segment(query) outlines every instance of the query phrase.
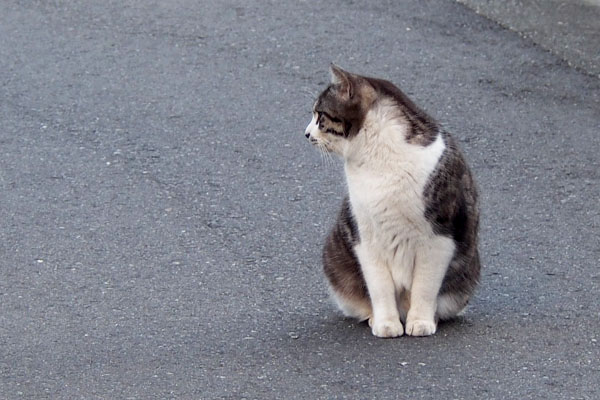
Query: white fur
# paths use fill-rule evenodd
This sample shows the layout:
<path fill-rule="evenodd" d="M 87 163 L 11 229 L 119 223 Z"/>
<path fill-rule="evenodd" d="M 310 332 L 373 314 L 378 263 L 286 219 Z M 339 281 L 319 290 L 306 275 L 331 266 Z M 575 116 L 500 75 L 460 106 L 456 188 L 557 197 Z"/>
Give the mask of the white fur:
<path fill-rule="evenodd" d="M 437 314 L 438 318 L 442 320 L 452 318 L 462 314 L 465 308 L 465 304 L 467 303 L 467 296 L 461 297 L 457 295 L 442 295 L 438 297 Z"/>
<path fill-rule="evenodd" d="M 333 287 L 329 286 L 330 298 L 334 300 L 339 309 L 342 311 L 345 316 L 355 318 L 361 322 L 370 318 L 372 313 L 371 307 L 368 302 L 361 301 L 357 301 L 353 299 L 345 298 L 342 297 L 341 294 L 336 292 Z"/>
<path fill-rule="evenodd" d="M 343 157 L 351 206 L 356 218 L 361 240 L 355 248 L 370 295 L 373 315 L 370 320 L 373 334 L 382 337 L 396 337 L 404 333 L 396 301 L 397 294 L 405 290 L 410 291 L 410 308 L 406 317 L 406 333 L 415 336 L 425 336 L 435 333 L 436 325 L 437 298 L 442 281 L 455 250 L 454 242 L 449 238 L 434 234 L 424 215 L 423 191 L 446 146 L 440 134 L 429 146 L 408 143 L 405 138 L 407 122 L 400 116 L 393 102 L 381 101 L 367 114 L 361 131 L 350 140 L 320 133 L 314 116 L 306 131 L 320 145 Z M 450 299 L 444 299 L 442 305 L 445 313 L 451 308 Z"/>
<path fill-rule="evenodd" d="M 311 121 L 307 127 L 305 131 L 305 135 L 309 135 L 312 142 L 323 149 L 337 154 L 341 156 L 342 155 L 341 150 L 348 142 L 346 139 L 339 136 L 328 135 L 320 131 L 317 122 L 317 114 L 313 112 L 313 117 Z"/>
<path fill-rule="evenodd" d="M 315 113 L 313 113 L 313 117 L 306 129 L 305 132 L 305 134 L 311 134 L 315 135 L 318 130 L 317 121 L 317 114 Z"/>

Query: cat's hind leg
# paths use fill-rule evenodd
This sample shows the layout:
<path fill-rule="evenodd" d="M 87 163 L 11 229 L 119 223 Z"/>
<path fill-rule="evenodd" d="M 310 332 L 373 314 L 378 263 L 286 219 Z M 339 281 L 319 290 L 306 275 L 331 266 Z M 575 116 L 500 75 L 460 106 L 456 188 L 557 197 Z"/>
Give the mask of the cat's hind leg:
<path fill-rule="evenodd" d="M 437 302 L 437 308 L 436 315 L 438 319 L 443 320 L 449 320 L 456 317 L 461 314 L 466 307 L 469 299 L 469 297 L 463 294 L 455 294 L 447 293 L 439 296 Z"/>
<path fill-rule="evenodd" d="M 344 294 L 337 291 L 332 287 L 330 287 L 331 296 L 345 316 L 355 318 L 360 322 L 370 319 L 372 315 L 372 310 L 369 298 L 366 296 Z"/>
<path fill-rule="evenodd" d="M 336 225 L 328 235 L 323 251 L 323 269 L 328 281 L 331 295 L 341 310 L 346 316 L 356 318 L 361 321 L 369 319 L 372 314 L 371 304 L 365 280 L 359 262 L 353 248 L 358 241 L 358 232 L 350 210 L 349 200 L 345 199 Z"/>

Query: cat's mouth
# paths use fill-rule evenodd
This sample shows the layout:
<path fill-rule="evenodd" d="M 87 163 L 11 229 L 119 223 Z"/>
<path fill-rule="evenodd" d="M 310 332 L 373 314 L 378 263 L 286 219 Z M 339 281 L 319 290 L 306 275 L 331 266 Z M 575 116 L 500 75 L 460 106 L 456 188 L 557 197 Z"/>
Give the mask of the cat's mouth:
<path fill-rule="evenodd" d="M 312 145 L 318 145 L 319 143 L 319 142 L 310 132 L 306 132 L 305 135 L 305 136 Z"/>
<path fill-rule="evenodd" d="M 325 152 L 327 153 L 332 152 L 329 141 L 325 140 L 322 139 L 324 138 L 317 138 L 314 134 L 309 131 L 305 131 L 305 136 L 310 143 L 312 145 L 318 148 L 321 152 Z"/>
<path fill-rule="evenodd" d="M 320 141 L 313 136 L 307 133 L 306 135 L 305 135 L 310 144 L 315 146 L 319 146 L 321 145 Z"/>

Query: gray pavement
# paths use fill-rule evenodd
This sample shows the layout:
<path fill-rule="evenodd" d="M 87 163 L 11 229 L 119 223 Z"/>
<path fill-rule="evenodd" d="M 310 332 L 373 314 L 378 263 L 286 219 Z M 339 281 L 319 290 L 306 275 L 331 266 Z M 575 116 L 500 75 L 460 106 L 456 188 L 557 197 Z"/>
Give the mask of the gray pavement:
<path fill-rule="evenodd" d="M 0 2 L 0 399 L 285 399 L 421 398 L 426 399 L 596 399 L 600 397 L 600 248 L 599 244 L 600 212 L 600 80 L 455 1 L 255 2 L 17 1 Z M 480 290 L 463 319 L 442 325 L 436 337 L 375 340 L 366 325 L 343 319 L 329 301 L 320 266 L 320 247 L 345 190 L 340 164 L 326 164 L 303 137 L 314 95 L 327 83 L 330 60 L 356 72 L 390 78 L 457 135 L 478 179 L 483 201 L 481 248 L 485 268 Z"/>

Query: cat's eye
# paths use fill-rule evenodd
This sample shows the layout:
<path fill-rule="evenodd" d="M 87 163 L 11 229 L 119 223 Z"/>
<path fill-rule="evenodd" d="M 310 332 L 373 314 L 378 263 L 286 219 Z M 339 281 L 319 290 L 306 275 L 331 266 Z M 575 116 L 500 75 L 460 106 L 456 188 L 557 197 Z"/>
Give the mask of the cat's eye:
<path fill-rule="evenodd" d="M 342 121 L 341 119 L 331 116 L 327 115 L 327 116 L 332 122 L 337 123 L 341 123 Z"/>
<path fill-rule="evenodd" d="M 318 116 L 318 120 L 320 120 L 322 116 L 324 116 L 332 122 L 335 123 L 341 123 L 342 121 L 341 119 L 334 117 L 328 113 L 323 111 L 317 111 Z"/>

